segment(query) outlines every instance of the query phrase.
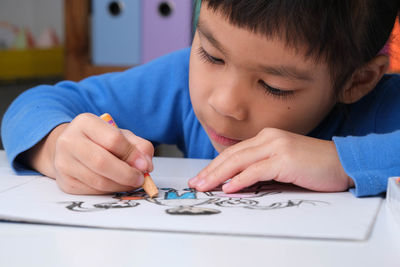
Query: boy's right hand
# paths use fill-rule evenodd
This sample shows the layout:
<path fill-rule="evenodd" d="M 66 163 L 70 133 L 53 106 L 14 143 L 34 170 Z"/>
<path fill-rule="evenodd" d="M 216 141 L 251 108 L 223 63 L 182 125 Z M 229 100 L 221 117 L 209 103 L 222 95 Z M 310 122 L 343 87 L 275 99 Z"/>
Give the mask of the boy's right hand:
<path fill-rule="evenodd" d="M 86 113 L 78 115 L 72 122 L 57 126 L 49 135 L 33 148 L 27 152 L 25 160 L 29 162 L 32 167 L 45 175 L 56 179 L 58 185 L 65 192 L 73 194 L 104 194 L 132 190 L 141 186 L 144 180 L 143 173 L 153 171 L 152 159 L 154 152 L 153 146 L 150 142 L 135 135 L 131 131 L 117 129 L 93 114 Z"/>

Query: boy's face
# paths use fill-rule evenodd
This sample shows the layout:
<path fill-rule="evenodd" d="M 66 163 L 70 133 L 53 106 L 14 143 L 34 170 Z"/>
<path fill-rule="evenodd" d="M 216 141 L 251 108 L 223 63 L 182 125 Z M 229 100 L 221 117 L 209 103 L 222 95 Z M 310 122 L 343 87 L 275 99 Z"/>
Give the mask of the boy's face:
<path fill-rule="evenodd" d="M 231 25 L 219 13 L 215 13 L 203 5 L 200 13 L 199 24 L 193 42 L 190 61 L 189 83 L 191 99 L 195 113 L 217 151 L 220 152 L 227 147 L 243 140 L 253 137 L 264 128 L 277 128 L 300 134 L 307 134 L 316 127 L 329 112 L 335 104 L 331 80 L 326 64 L 318 63 L 304 58 L 301 48 L 297 52 L 278 39 L 271 39 Z"/>

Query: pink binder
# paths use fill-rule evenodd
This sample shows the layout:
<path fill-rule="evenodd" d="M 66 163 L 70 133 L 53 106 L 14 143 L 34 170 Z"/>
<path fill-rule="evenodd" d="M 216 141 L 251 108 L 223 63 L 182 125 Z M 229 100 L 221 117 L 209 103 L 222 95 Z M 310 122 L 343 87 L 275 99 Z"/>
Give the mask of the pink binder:
<path fill-rule="evenodd" d="M 142 17 L 142 64 L 170 52 L 187 47 L 191 44 L 191 30 L 192 8 L 192 0 L 171 0 L 167 1 L 157 0 L 143 0 L 142 5 L 143 10 Z"/>

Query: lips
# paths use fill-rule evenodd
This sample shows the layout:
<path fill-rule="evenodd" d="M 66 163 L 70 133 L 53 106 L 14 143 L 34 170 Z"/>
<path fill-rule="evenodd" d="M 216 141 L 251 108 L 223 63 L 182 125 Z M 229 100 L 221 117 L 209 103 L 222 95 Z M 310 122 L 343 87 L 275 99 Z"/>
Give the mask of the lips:
<path fill-rule="evenodd" d="M 208 133 L 210 138 L 217 143 L 224 146 L 230 146 L 235 144 L 241 141 L 242 140 L 233 139 L 220 135 L 211 128 L 209 127 L 207 127 L 207 131 Z"/>

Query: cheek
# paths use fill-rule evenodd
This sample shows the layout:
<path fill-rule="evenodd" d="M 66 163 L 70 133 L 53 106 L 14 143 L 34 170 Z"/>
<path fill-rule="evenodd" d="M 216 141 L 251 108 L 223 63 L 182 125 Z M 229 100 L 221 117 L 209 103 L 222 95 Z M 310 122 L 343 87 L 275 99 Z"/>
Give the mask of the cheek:
<path fill-rule="evenodd" d="M 277 100 L 265 95 L 255 95 L 252 100 L 251 114 L 252 122 L 247 129 L 254 134 L 267 127 L 276 128 L 300 134 L 307 134 L 319 124 L 331 109 L 334 104 L 328 96 L 307 93 L 289 100 Z"/>
<path fill-rule="evenodd" d="M 306 98 L 302 99 L 298 99 L 297 104 L 290 110 L 288 110 L 288 115 L 289 119 L 292 123 L 290 131 L 302 134 L 307 134 L 320 124 L 333 107 L 335 103 L 329 96 L 319 95 L 311 95 Z"/>
<path fill-rule="evenodd" d="M 208 73 L 206 69 L 203 65 L 205 65 L 201 61 L 193 57 L 197 57 L 194 55 L 190 61 L 189 76 L 189 86 L 190 96 L 195 113 L 203 105 L 207 103 L 207 96 L 211 88 L 210 83 L 210 77 L 206 74 Z"/>

